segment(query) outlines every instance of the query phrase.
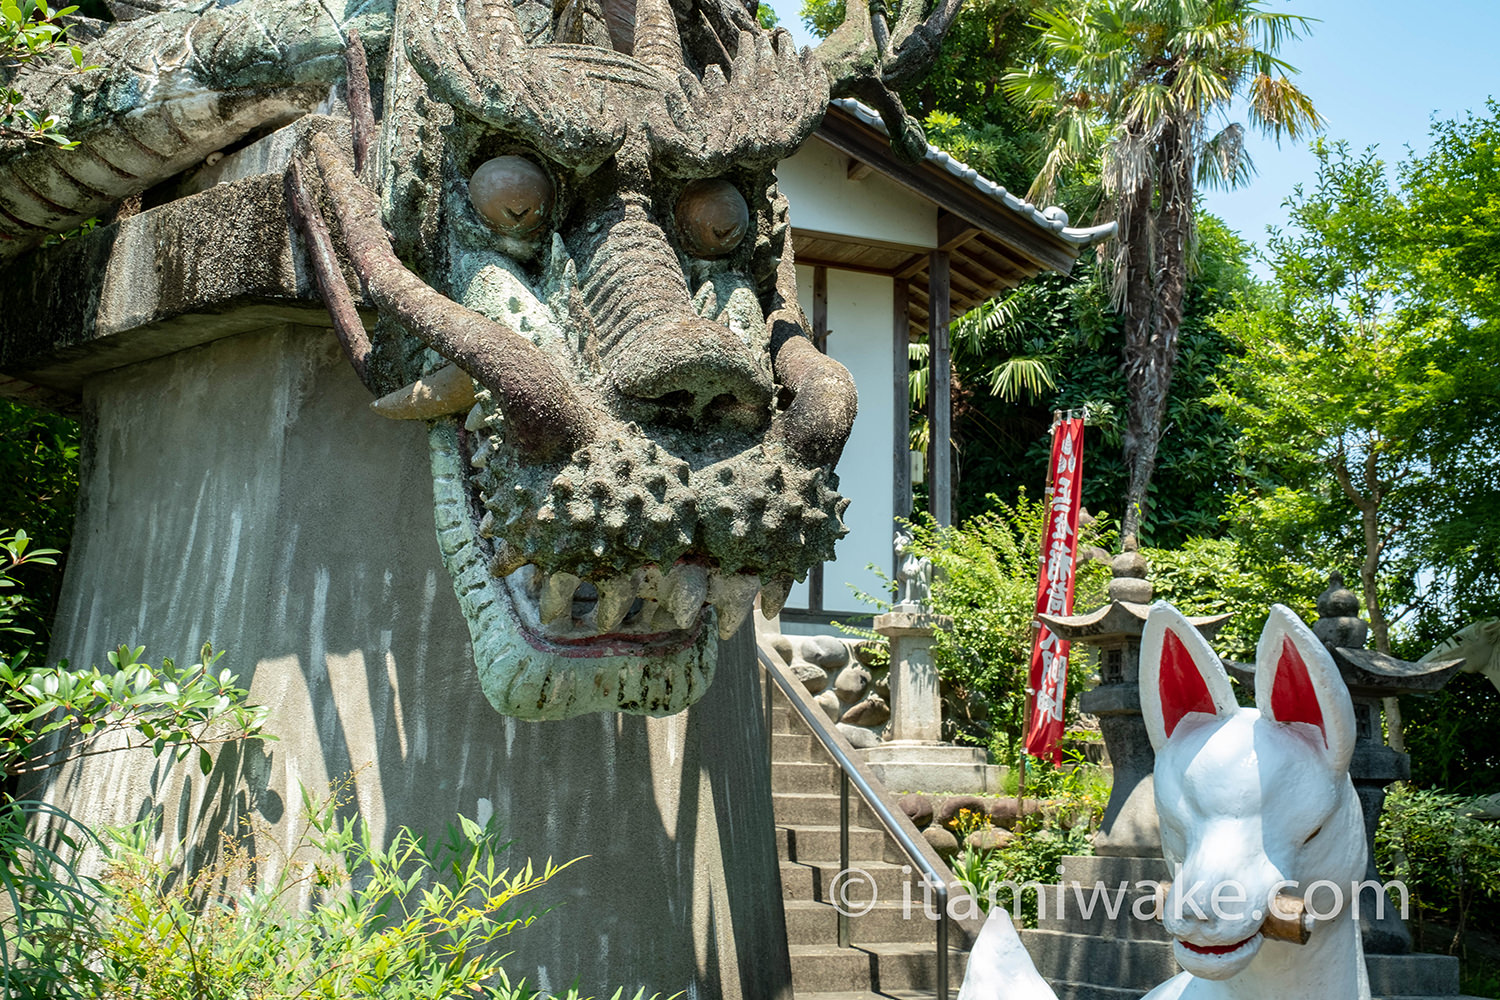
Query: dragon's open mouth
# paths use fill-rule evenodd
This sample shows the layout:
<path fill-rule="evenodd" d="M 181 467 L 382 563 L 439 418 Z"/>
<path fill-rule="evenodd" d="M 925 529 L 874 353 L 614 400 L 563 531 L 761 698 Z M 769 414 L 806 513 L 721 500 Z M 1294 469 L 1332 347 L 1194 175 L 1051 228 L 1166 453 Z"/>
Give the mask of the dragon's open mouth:
<path fill-rule="evenodd" d="M 782 461 L 779 449 L 755 446 L 724 457 L 696 450 L 690 463 L 671 454 L 631 425 L 612 441 L 578 450 L 565 464 L 539 468 L 504 460 L 503 420 L 481 400 L 460 436 L 461 451 L 469 456 L 466 484 L 474 542 L 486 556 L 496 592 L 509 605 L 522 636 L 537 650 L 569 657 L 662 655 L 693 645 L 704 627 L 711 624 L 720 638 L 729 638 L 746 622 L 759 596 L 767 614 L 776 614 L 806 562 L 790 563 L 782 553 L 829 552 L 843 529 L 838 517 L 847 502 L 830 488 L 837 481 L 821 469 L 807 471 Z"/>

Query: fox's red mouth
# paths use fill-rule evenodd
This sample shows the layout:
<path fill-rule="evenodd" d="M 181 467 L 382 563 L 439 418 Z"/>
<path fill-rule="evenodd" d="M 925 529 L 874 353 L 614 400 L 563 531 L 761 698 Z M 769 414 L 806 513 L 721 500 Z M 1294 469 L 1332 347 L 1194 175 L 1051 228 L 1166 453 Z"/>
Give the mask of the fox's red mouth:
<path fill-rule="evenodd" d="M 1232 944 L 1219 946 L 1207 945 L 1200 945 L 1178 938 L 1178 943 L 1191 952 L 1204 955 L 1213 956 L 1226 955 L 1246 946 L 1256 939 L 1254 934 L 1252 936 Z"/>

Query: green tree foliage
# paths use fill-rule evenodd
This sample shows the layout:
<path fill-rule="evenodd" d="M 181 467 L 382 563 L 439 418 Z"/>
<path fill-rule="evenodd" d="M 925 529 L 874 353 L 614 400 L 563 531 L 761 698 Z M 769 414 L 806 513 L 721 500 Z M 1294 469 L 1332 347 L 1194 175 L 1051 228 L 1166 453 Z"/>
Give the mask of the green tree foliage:
<path fill-rule="evenodd" d="M 956 726 L 958 738 L 989 748 L 1000 759 L 1013 759 L 1022 731 L 1042 537 L 1045 527 L 1046 504 L 1022 492 L 1012 504 L 991 495 L 988 509 L 953 527 L 941 527 L 925 514 L 909 527 L 914 534 L 913 552 L 931 559 L 935 569 L 932 599 L 933 612 L 954 618 L 954 628 L 938 632 L 934 651 L 948 706 L 946 722 Z M 1075 606 L 1092 608 L 1102 601 L 1109 574 L 1105 566 L 1085 560 L 1077 569 Z M 1080 546 L 1096 546 L 1109 540 L 1108 525 L 1101 521 L 1080 529 Z M 1088 671 L 1077 669 L 1069 671 L 1069 692 L 1081 690 Z"/>
<path fill-rule="evenodd" d="M 1494 736 L 1500 723 L 1500 691 L 1482 674 L 1458 673 L 1439 692 L 1402 698 L 1400 703 L 1406 744 L 1412 751 L 1412 782 L 1419 787 L 1434 788 L 1465 795 L 1489 795 L 1500 791 L 1500 741 Z"/>
<path fill-rule="evenodd" d="M 1450 154 L 1442 147 L 1404 168 L 1405 190 L 1392 193 L 1384 166 L 1370 150 L 1358 155 L 1338 145 L 1317 147 L 1321 165 L 1314 189 L 1297 191 L 1288 201 L 1289 225 L 1272 236 L 1266 257 L 1273 273 L 1259 301 L 1225 315 L 1221 324 L 1244 353 L 1224 370 L 1219 401 L 1241 430 L 1246 479 L 1232 502 L 1238 533 L 1249 544 L 1329 568 L 1356 569 L 1377 649 L 1392 650 L 1392 624 L 1406 619 L 1415 653 L 1477 617 L 1500 612 L 1500 547 L 1490 522 L 1500 502 L 1500 478 L 1493 443 L 1500 403 L 1491 384 L 1500 355 L 1481 313 L 1426 291 L 1440 282 L 1431 259 L 1446 257 L 1444 225 L 1432 232 L 1433 162 Z M 1452 288 L 1465 284 L 1461 273 L 1440 278 Z M 1472 183 L 1460 172 L 1449 176 L 1455 187 Z M 1429 182 L 1417 192 L 1409 186 L 1418 176 Z M 1484 180 L 1500 193 L 1500 177 Z M 1451 124 L 1438 130 L 1456 140 Z"/>
<path fill-rule="evenodd" d="M 1220 324 L 1244 352 L 1224 369 L 1219 401 L 1242 431 L 1241 448 L 1250 475 L 1234 506 L 1242 528 L 1287 549 L 1295 546 L 1328 557 L 1343 551 L 1339 566 L 1355 561 L 1377 648 L 1388 652 L 1392 588 L 1412 579 L 1418 554 L 1412 543 L 1444 487 L 1422 427 L 1435 407 L 1425 363 L 1426 333 L 1397 316 L 1395 298 L 1403 273 L 1399 257 L 1401 203 L 1388 189 L 1384 166 L 1370 150 L 1356 157 L 1344 145 L 1318 146 L 1319 174 L 1313 190 L 1299 190 L 1286 202 L 1290 225 L 1270 237 L 1266 259 L 1273 273 L 1260 302 L 1225 315 Z M 1352 527 L 1362 542 L 1354 549 L 1345 548 Z"/>
<path fill-rule="evenodd" d="M 85 70 L 82 48 L 67 42 L 67 17 L 80 9 L 76 5 L 54 10 L 42 0 L 0 0 L 0 141 L 50 143 L 70 148 L 77 144 L 58 131 L 56 115 L 45 114 L 25 106 L 25 96 L 10 86 L 19 68 L 29 62 L 59 54 L 70 60 L 74 69 Z"/>
<path fill-rule="evenodd" d="M 1122 534 L 1138 534 L 1167 416 L 1169 390 L 1177 360 L 1186 286 L 1194 255 L 1197 187 L 1204 185 L 1235 186 L 1248 180 L 1250 167 L 1242 149 L 1243 127 L 1233 123 L 1215 132 L 1209 126 L 1243 97 L 1252 127 L 1293 140 L 1321 123 L 1312 103 L 1289 79 L 1290 69 L 1275 53 L 1308 26 L 1303 17 L 1267 10 L 1259 0 L 1068 0 L 1047 6 L 1036 15 L 1042 26 L 1037 58 L 1005 79 L 1011 97 L 1047 120 L 1046 156 L 1031 193 L 1049 198 L 1060 180 L 1081 171 L 1100 176 L 1103 216 L 1119 223 L 1110 261 L 1111 301 L 1123 316 L 1123 369 L 1128 388 L 1122 455 L 1129 475 L 1123 501 Z"/>
<path fill-rule="evenodd" d="M 1286 604 L 1305 621 L 1316 621 L 1316 598 L 1327 586 L 1326 576 L 1315 568 L 1285 559 L 1269 561 L 1232 538 L 1194 538 L 1174 549 L 1141 549 L 1150 567 L 1149 576 L 1155 587 L 1154 599 L 1169 601 L 1187 616 L 1227 614 L 1231 616 L 1211 642 L 1220 657 L 1242 663 L 1254 663 L 1257 643 L 1273 603 Z"/>
<path fill-rule="evenodd" d="M 1500 614 L 1500 479 L 1500 385 L 1494 374 L 1500 358 L 1500 103 L 1491 98 L 1483 112 L 1433 124 L 1430 150 L 1403 163 L 1398 172 L 1407 207 L 1401 230 L 1410 282 L 1403 304 L 1409 322 L 1420 326 L 1428 336 L 1423 357 L 1430 411 L 1417 424 L 1431 452 L 1451 457 L 1443 466 L 1442 517 L 1429 519 L 1426 540 L 1429 567 L 1440 575 L 1443 611 L 1424 609 L 1419 629 L 1430 640 L 1474 620 Z"/>
<path fill-rule="evenodd" d="M 976 338 L 960 336 L 966 322 L 954 326 L 955 437 L 960 455 L 955 508 L 960 517 L 978 513 L 985 491 L 1010 496 L 1023 486 L 1037 487 L 1045 481 L 1051 414 L 1055 409 L 1084 409 L 1090 414 L 1085 447 L 1084 503 L 1093 511 L 1115 511 L 1126 490 L 1129 471 L 1122 458 L 1128 400 L 1118 369 L 1125 336 L 1122 318 L 1110 308 L 1107 278 L 1086 258 L 1071 277 L 1044 276 L 1010 294 L 1006 322 Z M 1214 377 L 1233 345 L 1211 320 L 1251 290 L 1247 246 L 1215 217 L 1200 218 L 1199 266 L 1187 284 L 1177 369 L 1166 403 L 1167 424 L 1149 494 L 1155 516 L 1141 531 L 1142 542 L 1160 547 L 1176 547 L 1191 537 L 1221 535 L 1227 495 L 1237 482 L 1236 434 L 1220 409 L 1210 404 Z M 1057 384 L 1041 394 L 992 395 L 995 373 L 1005 371 L 1012 358 L 1037 359 Z"/>
<path fill-rule="evenodd" d="M 38 658 L 43 654 L 62 580 L 61 553 L 66 552 L 71 537 L 78 483 L 79 434 L 77 424 L 67 417 L 48 413 L 14 402 L 0 399 L 0 533 L 9 527 L 25 526 L 31 545 L 59 551 L 59 557 L 45 562 L 29 561 L 24 573 L 25 588 L 14 595 L 19 599 L 8 608 L 15 624 L 34 637 L 27 644 Z"/>
<path fill-rule="evenodd" d="M 908 109 L 924 124 L 930 141 L 1009 188 L 1020 191 L 1029 187 L 1042 152 L 1043 131 L 1003 90 L 1004 75 L 1033 45 L 1038 31 L 1031 16 L 1041 5 L 1041 0 L 968 0 L 950 28 L 940 54 L 925 77 L 902 94 Z M 804 0 L 802 19 L 811 32 L 824 38 L 844 20 L 844 0 Z M 899 11 L 899 3 L 887 9 Z"/>

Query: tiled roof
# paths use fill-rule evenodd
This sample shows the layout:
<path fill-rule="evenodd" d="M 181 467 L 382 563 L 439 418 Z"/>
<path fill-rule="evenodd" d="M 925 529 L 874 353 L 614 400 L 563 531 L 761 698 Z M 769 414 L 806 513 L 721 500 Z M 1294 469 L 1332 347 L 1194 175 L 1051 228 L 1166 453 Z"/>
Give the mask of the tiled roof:
<path fill-rule="evenodd" d="M 972 167 L 929 143 L 925 159 L 939 166 L 955 177 L 965 181 L 977 190 L 1068 242 L 1082 247 L 1098 242 L 1114 234 L 1116 227 L 1114 222 L 1084 228 L 1070 227 L 1067 212 L 1058 206 L 1039 208 L 1016 196 Z M 883 134 L 889 133 L 878 113 L 855 99 L 842 98 L 831 102 Z"/>

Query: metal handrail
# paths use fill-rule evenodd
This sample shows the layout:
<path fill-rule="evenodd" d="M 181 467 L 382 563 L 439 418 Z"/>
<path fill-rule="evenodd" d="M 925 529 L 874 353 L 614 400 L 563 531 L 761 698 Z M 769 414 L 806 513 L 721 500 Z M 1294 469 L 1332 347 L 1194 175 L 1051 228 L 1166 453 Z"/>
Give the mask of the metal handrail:
<path fill-rule="evenodd" d="M 949 889 L 946 879 L 918 846 L 910 831 L 901 824 L 884 798 L 873 786 L 864 766 L 850 755 L 847 741 L 830 726 L 822 710 L 810 700 L 800 682 L 785 676 L 776 662 L 757 644 L 757 657 L 762 667 L 840 767 L 840 848 L 839 873 L 850 871 L 850 784 L 854 786 L 884 828 L 923 876 L 924 885 L 934 888 L 938 910 L 936 925 L 936 1000 L 949 1000 Z M 851 947 L 849 916 L 846 908 L 834 901 L 838 919 L 838 947 Z M 765 718 L 768 740 L 772 742 L 772 699 L 768 688 L 765 700 Z"/>

